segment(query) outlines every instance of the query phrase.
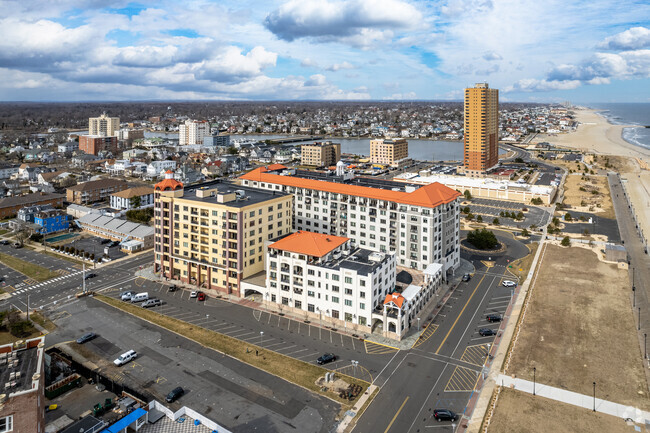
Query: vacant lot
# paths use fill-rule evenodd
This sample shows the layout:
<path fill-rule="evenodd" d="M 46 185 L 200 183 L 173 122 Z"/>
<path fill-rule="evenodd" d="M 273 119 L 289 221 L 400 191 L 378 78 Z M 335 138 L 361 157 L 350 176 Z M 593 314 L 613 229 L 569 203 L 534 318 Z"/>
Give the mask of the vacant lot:
<path fill-rule="evenodd" d="M 592 394 L 592 382 L 596 380 L 599 398 L 646 409 L 650 408 L 650 403 L 632 309 L 630 303 L 630 285 L 626 270 L 619 270 L 616 265 L 600 262 L 594 252 L 581 248 L 565 248 L 548 244 L 545 252 L 518 340 L 515 346 L 507 373 L 532 380 L 533 366 L 537 369 L 535 378 L 538 382 L 588 395 Z"/>
<path fill-rule="evenodd" d="M 488 429 L 488 433 L 508 433 L 512 432 L 523 433 L 588 433 L 597 432 L 620 433 L 629 433 L 634 431 L 633 427 L 627 426 L 622 419 L 537 396 L 505 388 L 500 394 L 495 411 Z"/>
<path fill-rule="evenodd" d="M 585 210 L 595 211 L 602 209 L 598 216 L 609 218 L 615 218 L 608 182 L 606 176 L 594 176 L 570 175 L 566 177 L 564 199 L 563 203 L 572 206 L 586 208 Z"/>

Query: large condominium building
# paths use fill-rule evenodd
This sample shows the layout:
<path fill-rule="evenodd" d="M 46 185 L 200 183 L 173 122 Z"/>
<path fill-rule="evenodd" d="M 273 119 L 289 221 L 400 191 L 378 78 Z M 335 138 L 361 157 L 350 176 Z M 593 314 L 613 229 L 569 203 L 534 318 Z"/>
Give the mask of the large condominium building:
<path fill-rule="evenodd" d="M 92 203 L 105 200 L 110 198 L 111 194 L 128 189 L 128 185 L 124 180 L 108 178 L 81 183 L 66 189 L 66 200 L 71 203 L 78 204 L 83 204 Z"/>
<path fill-rule="evenodd" d="M 268 192 L 217 181 L 196 185 L 186 188 L 168 173 L 166 178 L 154 186 L 155 270 L 168 278 L 182 281 L 196 286 L 242 297 L 241 280 L 264 270 L 265 242 L 291 232 L 292 214 L 292 196 L 278 192 Z"/>
<path fill-rule="evenodd" d="M 333 143 L 329 141 L 325 142 L 318 142 L 301 145 L 301 165 L 319 167 L 335 165 L 339 161 L 341 154 L 341 147 L 340 143 Z"/>
<path fill-rule="evenodd" d="M 464 171 L 469 176 L 482 176 L 491 168 L 498 164 L 498 90 L 489 88 L 488 83 L 477 83 L 474 88 L 466 88 L 464 98 Z"/>
<path fill-rule="evenodd" d="M 88 135 L 95 136 L 115 136 L 117 131 L 120 127 L 120 119 L 117 117 L 109 117 L 104 113 L 99 117 L 93 118 L 89 118 L 89 131 Z"/>
<path fill-rule="evenodd" d="M 319 317 L 327 319 L 342 320 L 350 324 L 371 327 L 373 311 L 381 307 L 386 295 L 395 288 L 396 276 L 396 264 L 395 255 L 375 252 L 365 249 L 353 248 L 349 238 L 304 231 L 297 231 L 269 245 L 266 267 L 266 281 L 267 299 L 274 303 L 310 313 L 312 318 Z"/>
<path fill-rule="evenodd" d="M 203 144 L 204 135 L 205 136 L 210 134 L 210 124 L 206 121 L 200 121 L 188 120 L 184 123 L 179 125 L 179 145 L 192 145 Z"/>
<path fill-rule="evenodd" d="M 408 142 L 404 138 L 400 139 L 378 139 L 370 141 L 370 162 L 374 164 L 399 165 L 399 161 L 404 160 L 408 157 Z"/>
<path fill-rule="evenodd" d="M 338 175 L 290 169 L 277 164 L 273 169 L 260 167 L 240 177 L 239 182 L 244 186 L 292 194 L 294 198 L 294 230 L 305 230 L 351 238 L 354 246 L 387 253 L 395 251 L 398 265 L 424 270 L 431 263 L 444 264 L 444 272 L 459 266 L 459 192 L 437 183 L 421 186 L 411 185 L 372 178 L 354 177 L 349 173 Z"/>

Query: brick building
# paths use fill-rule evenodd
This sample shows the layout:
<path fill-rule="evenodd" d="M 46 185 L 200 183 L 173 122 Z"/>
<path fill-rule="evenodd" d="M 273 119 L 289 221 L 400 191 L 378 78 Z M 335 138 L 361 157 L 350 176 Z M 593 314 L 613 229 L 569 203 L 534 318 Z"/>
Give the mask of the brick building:
<path fill-rule="evenodd" d="M 79 150 L 80 150 L 88 154 L 97 155 L 101 151 L 109 151 L 113 153 L 117 151 L 118 140 L 116 136 L 102 136 L 84 135 L 79 137 Z"/>
<path fill-rule="evenodd" d="M 101 180 L 89 181 L 73 186 L 66 189 L 66 198 L 68 202 L 78 204 L 83 204 L 101 201 L 109 198 L 111 194 L 127 189 L 128 185 L 125 181 L 116 179 L 99 179 Z"/>
<path fill-rule="evenodd" d="M 65 197 L 63 194 L 34 193 L 21 196 L 9 197 L 0 199 L 0 218 L 4 219 L 5 218 L 16 215 L 20 209 L 27 206 L 42 205 L 50 204 L 55 207 L 59 206 L 63 206 L 63 202 Z"/>
<path fill-rule="evenodd" d="M 4 390 L 0 397 L 0 432 L 26 433 L 45 432 L 45 422 L 44 418 L 45 408 L 43 363 L 43 356 L 44 336 L 25 341 L 7 344 L 0 347 L 0 383 L 4 385 Z"/>

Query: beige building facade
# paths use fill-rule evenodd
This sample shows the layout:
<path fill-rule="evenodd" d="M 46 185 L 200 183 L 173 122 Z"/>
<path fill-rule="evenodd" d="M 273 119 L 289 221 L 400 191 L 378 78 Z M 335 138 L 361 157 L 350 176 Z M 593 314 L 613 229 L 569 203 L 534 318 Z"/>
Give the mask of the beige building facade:
<path fill-rule="evenodd" d="M 93 136 L 103 136 L 103 137 L 116 135 L 116 131 L 120 129 L 120 121 L 119 117 L 109 117 L 104 113 L 99 117 L 89 118 L 89 131 L 88 135 Z"/>
<path fill-rule="evenodd" d="M 408 159 L 408 142 L 404 139 L 396 138 L 398 139 L 378 139 L 370 141 L 370 162 L 374 164 L 394 165 L 398 165 L 400 160 Z"/>
<path fill-rule="evenodd" d="M 340 143 L 333 143 L 329 141 L 325 142 L 318 142 L 301 145 L 301 164 L 307 166 L 322 167 L 335 165 L 340 160 L 341 152 L 341 147 Z"/>
<path fill-rule="evenodd" d="M 268 192 L 223 182 L 210 182 L 186 188 L 178 181 L 168 178 L 155 185 L 154 225 L 155 229 L 155 270 L 168 279 L 181 281 L 204 289 L 241 297 L 246 296 L 241 285 L 242 280 L 264 270 L 265 254 L 265 242 L 290 233 L 292 229 L 292 195 L 276 192 Z"/>
<path fill-rule="evenodd" d="M 466 88 L 464 98 L 464 170 L 466 175 L 473 177 L 483 176 L 487 171 L 498 164 L 498 90 L 489 88 L 488 83 L 477 83 L 474 88 Z"/>

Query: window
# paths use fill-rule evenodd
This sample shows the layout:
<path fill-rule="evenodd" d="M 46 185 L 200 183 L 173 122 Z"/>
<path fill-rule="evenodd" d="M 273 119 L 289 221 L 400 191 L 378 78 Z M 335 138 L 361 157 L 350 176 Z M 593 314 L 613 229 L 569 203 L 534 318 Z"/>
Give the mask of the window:
<path fill-rule="evenodd" d="M 308 304 L 308 311 L 311 312 L 315 312 L 315 306 L 312 304 Z"/>
<path fill-rule="evenodd" d="M 332 296 L 332 302 L 335 303 L 340 303 L 339 297 Z"/>
<path fill-rule="evenodd" d="M 352 304 L 352 300 L 347 300 L 346 298 L 345 303 L 345 305 L 348 306 L 350 306 L 351 308 Z"/>
<path fill-rule="evenodd" d="M 0 418 L 0 433 L 9 432 L 13 431 L 13 415 L 9 415 L 9 416 L 2 418 Z"/>
<path fill-rule="evenodd" d="M 351 295 L 353 294 L 353 290 L 349 288 L 346 288 L 345 290 L 345 294 L 347 295 Z"/>
<path fill-rule="evenodd" d="M 348 284 L 352 284 L 352 278 L 350 277 L 345 277 L 345 283 Z"/>

